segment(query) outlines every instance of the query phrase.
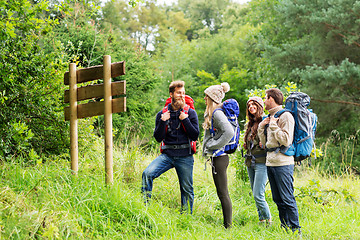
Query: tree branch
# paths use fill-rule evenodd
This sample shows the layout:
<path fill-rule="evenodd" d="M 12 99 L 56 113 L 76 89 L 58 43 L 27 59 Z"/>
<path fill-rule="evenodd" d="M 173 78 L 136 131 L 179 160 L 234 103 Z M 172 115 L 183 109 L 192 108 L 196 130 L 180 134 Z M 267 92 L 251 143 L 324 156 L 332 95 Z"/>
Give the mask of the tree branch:
<path fill-rule="evenodd" d="M 324 23 L 328 28 L 332 28 L 334 29 L 341 30 L 340 28 L 331 24 L 325 23 Z M 339 32 L 337 34 L 342 37 L 346 39 L 348 39 L 348 37 L 347 37 L 343 34 Z M 359 43 L 355 41 L 353 41 L 353 45 L 354 44 L 359 47 L 360 47 L 360 43 Z M 350 32 L 348 32 L 349 34 L 354 36 L 358 36 L 357 34 Z"/>
<path fill-rule="evenodd" d="M 351 88 L 354 88 L 358 90 L 360 90 L 360 87 L 358 87 L 351 83 L 349 83 L 345 84 Z"/>
<path fill-rule="evenodd" d="M 360 107 L 360 103 L 350 102 L 338 100 L 327 100 L 319 99 L 315 99 L 311 97 L 311 100 L 320 102 L 331 103 L 347 104 L 358 106 Z"/>

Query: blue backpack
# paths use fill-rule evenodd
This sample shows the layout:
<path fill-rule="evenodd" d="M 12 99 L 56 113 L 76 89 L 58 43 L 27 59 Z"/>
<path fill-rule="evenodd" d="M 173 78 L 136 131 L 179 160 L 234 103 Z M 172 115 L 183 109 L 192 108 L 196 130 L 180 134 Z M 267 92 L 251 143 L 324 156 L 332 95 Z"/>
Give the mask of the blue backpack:
<path fill-rule="evenodd" d="M 310 98 L 307 94 L 300 92 L 292 92 L 286 100 L 285 103 L 285 108 L 275 113 L 274 117 L 279 118 L 283 112 L 289 112 L 293 115 L 295 122 L 294 136 L 293 143 L 289 146 L 283 146 L 276 148 L 271 148 L 266 150 L 270 152 L 275 151 L 279 151 L 284 154 L 290 156 L 294 156 L 294 160 L 299 163 L 306 158 L 310 157 L 313 147 L 315 147 L 315 137 L 317 122 L 317 118 L 316 114 L 312 112 L 312 109 L 308 109 L 310 102 Z M 266 130 L 265 133 L 266 136 Z"/>
<path fill-rule="evenodd" d="M 226 145 L 222 148 L 215 151 L 214 150 L 213 156 L 219 156 L 224 153 L 230 154 L 235 152 L 238 146 L 239 142 L 240 132 L 240 128 L 238 120 L 240 110 L 238 102 L 234 99 L 229 99 L 225 101 L 224 100 L 222 108 L 215 109 L 213 114 L 218 110 L 222 110 L 227 117 L 228 120 L 233 127 L 234 131 L 234 135 L 227 145 Z M 211 124 L 212 127 L 209 129 L 212 136 L 215 134 L 215 130 L 213 127 L 213 118 Z"/>

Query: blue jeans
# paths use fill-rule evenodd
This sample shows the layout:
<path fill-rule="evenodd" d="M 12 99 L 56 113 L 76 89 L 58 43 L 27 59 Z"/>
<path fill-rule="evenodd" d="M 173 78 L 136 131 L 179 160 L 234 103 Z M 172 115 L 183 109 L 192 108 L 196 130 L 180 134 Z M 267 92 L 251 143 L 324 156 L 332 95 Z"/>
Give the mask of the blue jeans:
<path fill-rule="evenodd" d="M 266 220 L 271 219 L 271 215 L 270 212 L 269 207 L 265 199 L 265 188 L 267 180 L 267 168 L 265 164 L 266 163 L 255 163 L 255 167 L 248 167 L 247 169 L 251 187 L 253 194 L 258 213 L 259 219 L 260 220 Z"/>
<path fill-rule="evenodd" d="M 194 197 L 193 184 L 193 170 L 194 160 L 193 156 L 177 157 L 171 157 L 166 154 L 162 154 L 151 162 L 147 168 L 144 171 L 142 175 L 142 192 L 145 196 L 145 200 L 146 202 L 151 198 L 151 194 L 153 186 L 153 180 L 158 177 L 165 172 L 172 168 L 175 168 L 179 180 L 181 195 L 181 208 L 182 212 L 190 209 L 190 213 L 192 213 Z"/>
<path fill-rule="evenodd" d="M 271 188 L 272 194 L 273 199 L 277 206 L 279 212 L 279 216 L 282 226 L 291 228 L 293 231 L 301 228 L 299 224 L 299 218 L 297 206 L 296 201 L 294 195 L 293 180 L 294 182 L 293 173 L 294 169 L 294 165 L 285 165 L 287 166 L 271 167 L 267 167 L 268 176 Z"/>

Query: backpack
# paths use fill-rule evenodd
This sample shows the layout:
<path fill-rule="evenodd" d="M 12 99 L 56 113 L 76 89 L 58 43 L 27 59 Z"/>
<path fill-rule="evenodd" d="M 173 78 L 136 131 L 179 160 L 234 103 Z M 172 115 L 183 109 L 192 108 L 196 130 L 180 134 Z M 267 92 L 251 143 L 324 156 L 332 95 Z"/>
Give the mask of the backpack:
<path fill-rule="evenodd" d="M 190 108 L 194 110 L 195 110 L 194 104 L 194 100 L 190 97 L 191 96 L 185 95 L 185 105 L 183 108 L 184 113 L 188 114 L 188 112 Z M 191 141 L 189 138 L 189 151 L 195 154 L 196 152 L 196 141 Z M 166 101 L 163 109 L 162 112 L 163 113 L 167 111 L 168 111 L 168 106 L 171 102 L 171 97 L 169 97 Z M 160 145 L 160 152 L 162 153 L 163 151 L 166 147 L 164 141 L 162 141 Z M 168 129 L 168 123 L 166 126 L 166 132 Z M 186 131 L 185 127 L 183 126 L 185 131 Z"/>
<path fill-rule="evenodd" d="M 315 148 L 315 136 L 317 124 L 317 118 L 316 114 L 312 112 L 312 109 L 308 109 L 310 102 L 310 98 L 307 94 L 300 92 L 292 92 L 285 102 L 285 108 L 275 113 L 274 117 L 278 118 L 285 112 L 290 112 L 293 116 L 295 121 L 294 136 L 293 143 L 289 146 L 282 146 L 278 148 L 267 149 L 267 151 L 279 151 L 284 154 L 290 156 L 294 156 L 295 162 L 301 163 L 301 161 L 309 157 L 310 157 L 313 147 Z"/>
<path fill-rule="evenodd" d="M 239 142 L 240 132 L 240 128 L 238 120 L 240 110 L 238 102 L 234 99 L 229 99 L 225 101 L 224 100 L 222 107 L 214 110 L 213 114 L 214 116 L 215 111 L 219 110 L 223 111 L 231 125 L 233 126 L 234 131 L 234 135 L 227 145 L 224 146 L 224 147 L 213 152 L 213 156 L 219 156 L 224 153 L 230 154 L 235 152 L 238 146 Z M 210 134 L 213 136 L 215 135 L 215 130 L 213 127 L 213 118 L 211 122 Z"/>

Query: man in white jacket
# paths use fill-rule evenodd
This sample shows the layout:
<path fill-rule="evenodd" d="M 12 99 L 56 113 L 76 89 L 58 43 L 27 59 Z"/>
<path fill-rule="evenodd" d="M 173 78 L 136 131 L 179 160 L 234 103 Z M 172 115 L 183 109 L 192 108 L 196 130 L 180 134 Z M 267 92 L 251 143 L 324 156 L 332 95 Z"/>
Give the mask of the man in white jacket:
<path fill-rule="evenodd" d="M 301 234 L 299 222 L 299 217 L 298 210 L 295 198 L 293 185 L 294 157 L 283 154 L 280 150 L 280 146 L 291 146 L 293 139 L 295 122 L 291 113 L 285 112 L 277 118 L 274 116 L 278 111 L 282 110 L 283 98 L 282 92 L 279 89 L 274 88 L 266 90 L 265 103 L 265 109 L 269 111 L 270 117 L 265 118 L 259 125 L 258 133 L 261 142 L 265 146 L 267 150 L 266 165 L 273 199 L 277 206 L 282 227 L 289 228 L 294 232 Z"/>

